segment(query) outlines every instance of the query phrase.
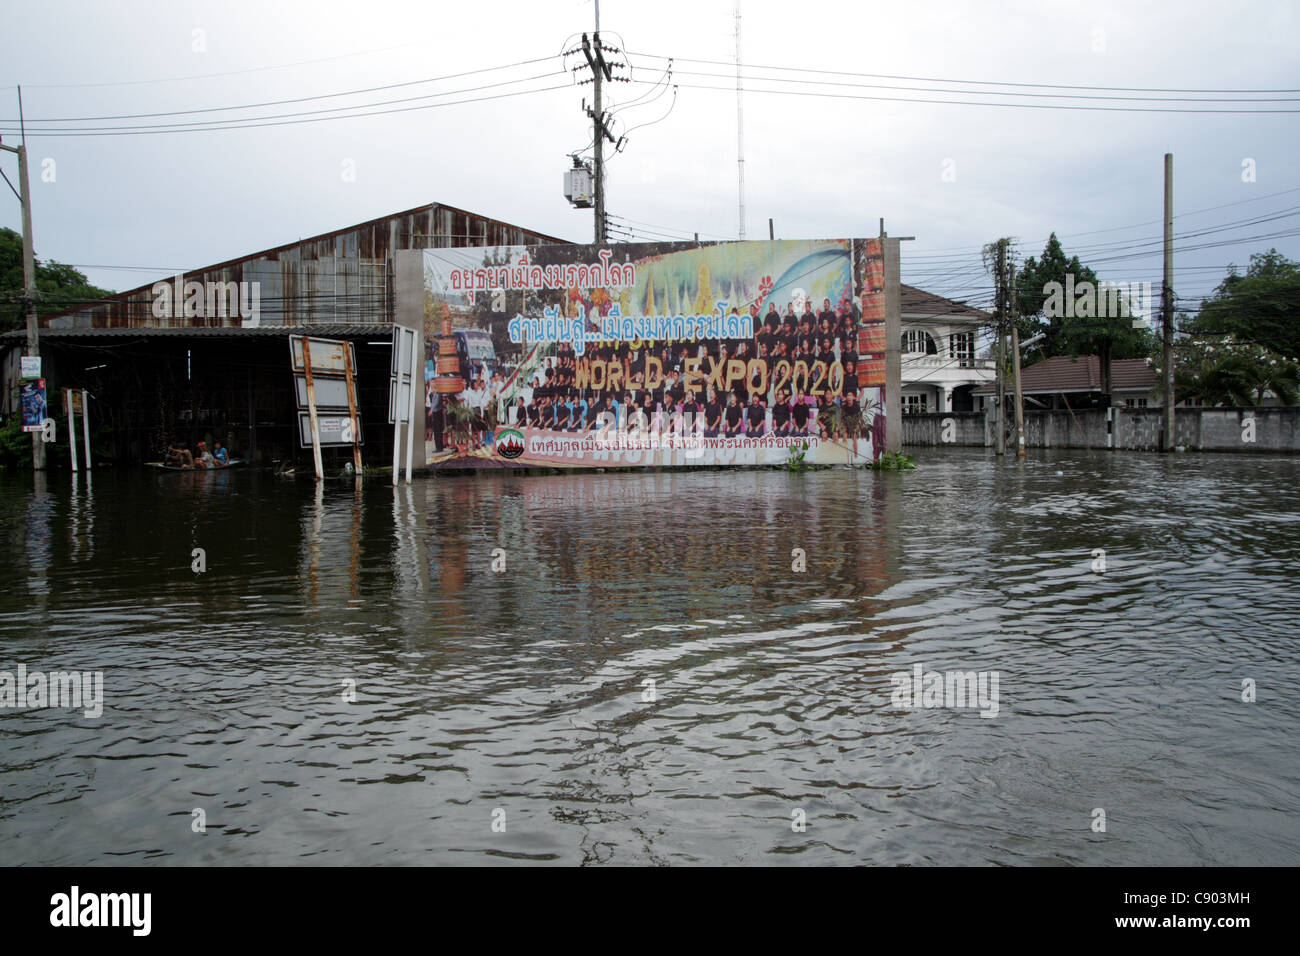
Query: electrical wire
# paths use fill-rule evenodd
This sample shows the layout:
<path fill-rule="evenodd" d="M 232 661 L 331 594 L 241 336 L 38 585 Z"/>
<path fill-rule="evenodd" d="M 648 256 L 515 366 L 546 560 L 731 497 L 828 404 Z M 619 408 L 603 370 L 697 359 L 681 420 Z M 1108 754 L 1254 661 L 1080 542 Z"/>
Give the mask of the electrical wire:
<path fill-rule="evenodd" d="M 228 106 L 209 107 L 186 110 L 146 113 L 72 117 L 25 117 L 25 123 L 103 122 L 127 119 L 141 119 L 204 114 L 229 111 L 254 109 L 364 94 L 438 82 L 535 64 L 553 59 L 552 57 L 541 57 L 523 61 L 405 82 L 303 97 Z M 15 123 L 15 119 L 2 119 L 0 123 Z M 371 103 L 364 106 L 385 105 L 382 103 Z M 554 75 L 560 71 L 553 71 L 542 76 Z"/>
<path fill-rule="evenodd" d="M 902 80 L 908 81 L 993 86 L 1010 86 L 1030 88 L 1092 90 L 1120 92 L 1197 93 L 1300 93 L 1300 89 L 1223 89 L 1141 88 L 1029 83 L 941 78 L 840 71 L 746 63 L 745 68 L 857 77 L 861 78 Z M 663 59 L 674 59 L 687 62 L 728 67 L 734 67 L 734 61 L 722 61 L 681 57 L 671 57 L 628 50 L 627 55 Z"/>
<path fill-rule="evenodd" d="M 1219 114 L 1251 115 L 1300 113 L 1300 109 L 1225 109 L 1174 107 L 1149 107 L 1054 104 L 941 99 L 858 94 L 763 88 L 751 85 L 755 80 L 748 79 L 745 91 L 761 94 L 872 101 L 915 103 L 937 105 L 950 105 L 1047 110 L 1149 113 Z M 734 94 L 734 86 L 718 86 L 683 82 L 678 84 L 681 88 L 718 91 Z"/>
<path fill-rule="evenodd" d="M 411 102 L 461 94 L 548 78 L 556 73 L 544 73 L 529 77 L 465 89 L 385 101 L 373 104 L 255 117 L 202 121 L 180 124 L 165 124 L 112 127 L 70 127 L 40 131 L 41 136 L 140 135 L 166 133 L 198 132 L 296 125 L 307 123 L 406 112 L 495 99 L 566 88 L 560 85 L 441 103 L 426 103 L 422 105 L 369 111 L 369 107 Z M 364 112 L 343 112 L 353 110 L 368 110 Z M 332 116 L 322 115 L 327 113 L 341 114 Z"/>

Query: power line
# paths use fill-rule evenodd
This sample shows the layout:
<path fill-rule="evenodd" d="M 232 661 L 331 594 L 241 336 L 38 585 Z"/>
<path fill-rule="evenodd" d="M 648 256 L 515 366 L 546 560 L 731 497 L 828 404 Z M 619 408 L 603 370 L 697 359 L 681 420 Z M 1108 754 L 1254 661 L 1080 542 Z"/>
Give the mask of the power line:
<path fill-rule="evenodd" d="M 1300 93 L 1300 89 L 1220 89 L 1216 90 L 1175 88 L 1139 88 L 991 81 L 881 74 L 829 70 L 746 63 L 746 67 L 753 69 L 846 76 L 874 79 L 884 79 L 939 83 L 992 86 L 1010 86 L 1028 88 L 1063 89 L 1122 92 L 1201 93 Z M 732 62 L 681 57 L 667 57 L 655 54 L 627 51 L 630 56 L 641 56 L 656 59 L 673 59 L 686 62 L 728 67 L 734 66 Z"/>
<path fill-rule="evenodd" d="M 772 89 L 749 86 L 746 91 L 772 95 L 929 104 L 1073 111 L 1097 111 L 1153 113 L 1218 114 L 1252 115 L 1257 114 L 1289 114 L 1300 113 L 1300 109 L 1257 109 L 1253 110 L 1176 107 L 1147 107 L 996 102 L 907 97 L 794 90 Z M 681 88 L 734 92 L 731 87 L 689 83 L 678 83 Z"/>
<path fill-rule="evenodd" d="M 1178 218 L 1184 218 L 1220 209 L 1257 202 L 1283 195 L 1300 192 L 1300 186 L 1251 198 L 1176 214 Z M 1057 239 L 1072 239 L 1078 237 L 1133 229 L 1162 223 L 1163 220 L 1150 220 L 1128 225 L 1076 233 L 1058 235 Z M 929 250 L 934 254 L 956 251 L 969 250 L 970 246 L 953 246 Z M 1021 245 L 1045 245 L 1049 237 L 1037 240 L 1026 240 Z M 928 257 L 929 253 L 911 257 L 909 258 Z"/>
<path fill-rule="evenodd" d="M 1079 100 L 1167 102 L 1248 103 L 1297 102 L 1298 97 L 1248 97 L 1226 98 L 1150 96 L 1133 96 L 1097 94 L 1026 92 L 1003 90 L 988 90 L 968 91 L 928 87 L 902 86 L 841 81 L 792 78 L 758 77 L 750 75 L 744 79 L 773 83 L 847 87 L 857 89 L 876 89 L 909 92 L 936 92 L 960 95 L 981 95 L 1032 98 Z M 723 74 L 678 69 L 678 75 L 693 76 L 711 79 L 729 79 Z"/>
<path fill-rule="evenodd" d="M 553 57 L 542 57 L 524 61 L 417 80 L 333 93 L 239 105 L 199 108 L 187 110 L 99 116 L 26 118 L 27 123 L 105 122 L 112 120 L 156 118 L 167 116 L 178 116 L 260 108 L 349 96 L 402 88 L 520 67 L 554 59 Z M 383 103 L 359 104 L 363 106 L 386 105 Z M 14 123 L 14 119 L 3 119 L 0 123 Z M 554 71 L 540 76 L 553 75 L 561 71 Z M 263 119 L 275 117 L 253 117 Z"/>
<path fill-rule="evenodd" d="M 296 125 L 334 120 L 393 114 L 494 100 L 571 88 L 569 83 L 556 85 L 451 101 L 388 109 L 364 111 L 332 116 L 313 116 L 309 118 L 247 123 L 237 122 L 223 126 L 197 126 L 134 130 L 130 129 L 116 130 L 112 129 L 80 132 L 44 131 L 39 135 L 46 137 L 123 136 L 140 135 L 155 135 L 173 133 L 208 132 Z M 12 130 L 0 130 L 0 134 L 15 132 Z"/>

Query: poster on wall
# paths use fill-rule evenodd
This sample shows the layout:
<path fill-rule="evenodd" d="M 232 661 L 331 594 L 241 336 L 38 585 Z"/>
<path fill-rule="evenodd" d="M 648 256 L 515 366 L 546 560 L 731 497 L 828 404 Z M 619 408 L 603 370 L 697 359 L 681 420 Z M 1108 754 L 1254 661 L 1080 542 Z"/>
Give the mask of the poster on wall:
<path fill-rule="evenodd" d="M 47 416 L 46 386 L 45 379 L 24 380 L 20 387 L 20 398 L 23 432 L 37 432 L 43 430 L 43 423 Z"/>
<path fill-rule="evenodd" d="M 781 465 L 798 452 L 811 464 L 861 463 L 878 457 L 884 446 L 883 364 L 884 260 L 878 238 L 456 248 L 424 250 L 426 462 L 431 469 L 512 466 L 578 467 Z"/>

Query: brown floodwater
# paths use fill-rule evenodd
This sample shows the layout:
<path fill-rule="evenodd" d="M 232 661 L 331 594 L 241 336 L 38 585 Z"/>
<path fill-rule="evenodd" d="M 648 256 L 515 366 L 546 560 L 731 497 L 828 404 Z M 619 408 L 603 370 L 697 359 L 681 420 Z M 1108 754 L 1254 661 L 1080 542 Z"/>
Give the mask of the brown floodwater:
<path fill-rule="evenodd" d="M 1300 857 L 1299 653 L 1300 458 L 1036 451 L 1026 463 L 1001 462 L 979 449 L 922 450 L 915 473 L 723 471 L 419 478 L 412 484 L 285 481 L 263 473 L 0 476 L 0 672 L 102 672 L 103 714 L 68 707 L 0 708 L 0 862 L 7 864 L 757 863 L 762 864 L 1294 864 Z M 892 676 L 913 674 L 996 677 L 996 714 L 943 697 L 922 708 L 900 708 Z"/>

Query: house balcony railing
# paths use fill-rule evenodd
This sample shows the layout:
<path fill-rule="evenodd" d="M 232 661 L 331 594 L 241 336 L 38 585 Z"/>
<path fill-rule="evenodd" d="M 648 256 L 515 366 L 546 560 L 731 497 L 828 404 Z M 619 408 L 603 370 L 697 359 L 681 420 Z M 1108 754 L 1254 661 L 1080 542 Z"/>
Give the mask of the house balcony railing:
<path fill-rule="evenodd" d="M 991 359 L 983 359 L 971 357 L 951 357 L 935 355 L 927 355 L 904 352 L 901 357 L 901 361 L 904 368 L 936 368 L 973 369 L 993 371 L 997 363 Z"/>

